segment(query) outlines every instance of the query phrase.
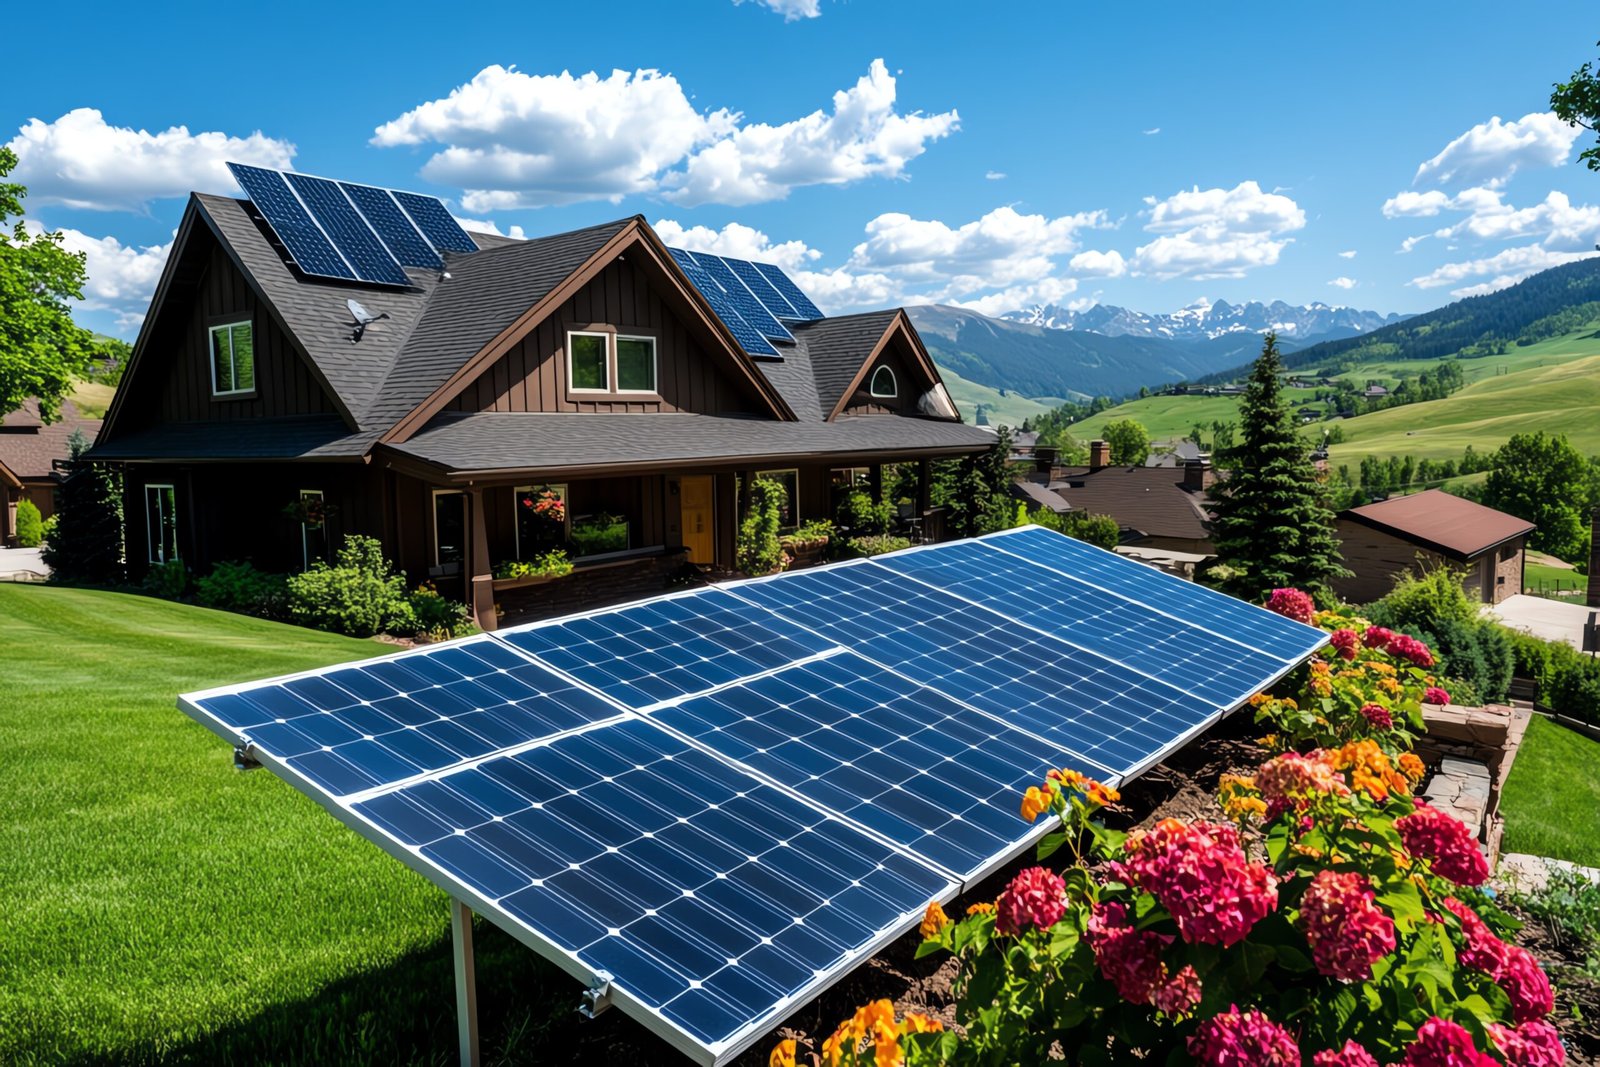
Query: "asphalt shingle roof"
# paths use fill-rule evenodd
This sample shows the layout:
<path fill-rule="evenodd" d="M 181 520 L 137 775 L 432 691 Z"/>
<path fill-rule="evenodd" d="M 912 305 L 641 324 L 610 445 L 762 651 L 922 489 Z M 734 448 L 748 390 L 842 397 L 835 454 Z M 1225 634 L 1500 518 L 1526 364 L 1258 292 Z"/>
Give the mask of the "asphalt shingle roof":
<path fill-rule="evenodd" d="M 1182 468 L 1141 467 L 1069 468 L 1063 474 L 1064 487 L 1052 482 L 1053 491 L 1078 511 L 1108 515 L 1116 520 L 1121 527 L 1139 531 L 1147 536 L 1202 540 L 1210 539 L 1204 495 L 1184 489 Z"/>
<path fill-rule="evenodd" d="M 227 422 L 164 422 L 145 430 L 120 435 L 95 447 L 92 458 L 99 460 L 158 460 L 202 456 L 209 459 L 317 459 L 360 458 L 382 433 L 378 429 L 351 434 L 341 418 L 332 414 L 243 420 Z"/>
<path fill-rule="evenodd" d="M 794 327 L 792 331 L 808 348 L 821 416 L 825 418 L 837 404 L 874 345 L 881 339 L 898 312 L 893 309 L 817 320 Z"/>
<path fill-rule="evenodd" d="M 63 401 L 60 420 L 47 425 L 40 419 L 37 399 L 30 398 L 17 410 L 0 419 L 0 464 L 19 479 L 43 479 L 52 476 L 54 460 L 70 458 L 69 441 L 74 431 L 80 429 L 91 442 L 95 439 L 101 425 L 101 420 L 83 418 L 71 401 Z"/>
<path fill-rule="evenodd" d="M 1431 489 L 1347 510 L 1340 515 L 1417 543 L 1438 549 L 1461 560 L 1477 555 L 1506 541 L 1533 532 L 1535 524 L 1442 490 Z"/>

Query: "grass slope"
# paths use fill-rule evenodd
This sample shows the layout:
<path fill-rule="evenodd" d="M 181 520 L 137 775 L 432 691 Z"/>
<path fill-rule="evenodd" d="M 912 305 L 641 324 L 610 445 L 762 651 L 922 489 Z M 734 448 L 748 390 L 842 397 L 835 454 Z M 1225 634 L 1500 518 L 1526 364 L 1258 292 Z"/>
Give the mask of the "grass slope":
<path fill-rule="evenodd" d="M 1108 423 L 1124 419 L 1132 419 L 1144 426 L 1154 440 L 1185 437 L 1197 422 L 1209 425 L 1213 420 L 1236 421 L 1238 416 L 1237 398 L 1231 397 L 1177 396 L 1154 396 L 1121 404 L 1072 425 L 1069 432 L 1079 441 L 1088 441 L 1100 435 Z"/>
<path fill-rule="evenodd" d="M 236 773 L 227 744 L 174 708 L 176 693 L 381 653 L 386 646 L 132 595 L 0 583 L 0 616 L 8 641 L 0 666 L 0 751 L 6 759 L 0 792 L 0 1063 L 444 1063 L 453 1060 L 456 1040 L 448 916 L 444 894 L 366 842 L 269 772 Z M 480 1006 L 486 1062 L 529 1062 L 597 1040 L 642 1040 L 642 1031 L 615 1014 L 582 1029 L 569 1022 L 578 992 L 571 981 L 489 925 L 478 924 Z"/>
<path fill-rule="evenodd" d="M 1064 402 L 1058 398 L 1030 398 L 1019 395 L 1008 390 L 1002 395 L 1001 391 L 964 378 L 952 370 L 941 367 L 941 375 L 956 406 L 968 423 L 976 423 L 976 411 L 981 405 L 986 411 L 987 421 L 992 425 L 1020 426 L 1026 419 L 1047 413 Z"/>
<path fill-rule="evenodd" d="M 1567 860 L 1586 866 L 1600 867 L 1600 779 L 1578 769 L 1600 766 L 1600 744 L 1535 714 L 1502 793 L 1501 807 L 1506 823 L 1502 851 L 1526 853 Z"/>
<path fill-rule="evenodd" d="M 107 384 L 85 381 L 78 381 L 71 392 L 70 397 L 80 414 L 87 418 L 103 418 L 115 392 L 115 387 Z"/>

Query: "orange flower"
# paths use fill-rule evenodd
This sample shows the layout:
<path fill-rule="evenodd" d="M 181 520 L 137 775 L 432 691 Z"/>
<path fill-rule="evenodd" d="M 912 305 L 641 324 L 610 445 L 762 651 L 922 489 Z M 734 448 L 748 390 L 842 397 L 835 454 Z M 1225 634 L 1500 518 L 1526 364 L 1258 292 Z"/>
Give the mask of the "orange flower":
<path fill-rule="evenodd" d="M 1088 780 L 1081 772 L 1069 769 L 1054 769 L 1047 773 L 1047 783 L 1046 788 L 1048 788 L 1048 781 L 1056 781 L 1069 788 L 1080 786 Z"/>
<path fill-rule="evenodd" d="M 898 1040 L 899 1032 L 892 1003 L 886 999 L 880 999 L 859 1010 L 857 1016 L 862 1019 L 863 1034 L 874 1043 L 875 1063 L 879 1067 L 900 1067 L 903 1063 L 903 1053 Z"/>
<path fill-rule="evenodd" d="M 1097 806 L 1103 807 L 1115 803 L 1120 800 L 1120 792 L 1115 789 L 1095 780 L 1088 780 L 1086 787 L 1086 797 Z"/>
<path fill-rule="evenodd" d="M 901 1026 L 901 1032 L 906 1034 L 915 1033 L 933 1033 L 942 1032 L 944 1028 L 941 1020 L 916 1012 L 907 1012 Z"/>
<path fill-rule="evenodd" d="M 1406 752 L 1399 757 L 1399 770 L 1413 783 L 1419 782 L 1424 773 L 1424 766 L 1420 758 L 1411 752 Z"/>
<path fill-rule="evenodd" d="M 1033 822 L 1042 814 L 1050 809 L 1056 798 L 1056 793 L 1046 784 L 1043 788 L 1036 786 L 1031 786 L 1026 790 L 1020 808 L 1021 816 L 1025 821 Z"/>
<path fill-rule="evenodd" d="M 919 934 L 925 940 L 931 940 L 937 938 L 950 923 L 949 918 L 938 901 L 934 900 L 927 907 L 924 918 L 919 927 Z"/>
<path fill-rule="evenodd" d="M 1249 700 L 1250 706 L 1258 708 L 1271 702 L 1273 698 L 1264 691 L 1255 694 Z"/>
<path fill-rule="evenodd" d="M 978 902 L 968 906 L 966 910 L 966 916 L 983 915 L 992 915 L 998 910 L 994 902 Z"/>
<path fill-rule="evenodd" d="M 793 1039 L 786 1039 L 779 1042 L 772 1052 L 769 1058 L 769 1067 L 796 1067 L 796 1056 L 797 1042 Z"/>

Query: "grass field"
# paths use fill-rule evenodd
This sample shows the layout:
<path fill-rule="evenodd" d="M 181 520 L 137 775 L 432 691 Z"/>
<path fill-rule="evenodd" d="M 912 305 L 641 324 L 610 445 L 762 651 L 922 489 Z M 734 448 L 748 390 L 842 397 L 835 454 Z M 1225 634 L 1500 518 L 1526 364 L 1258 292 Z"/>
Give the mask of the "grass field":
<path fill-rule="evenodd" d="M 1028 398 L 1009 391 L 1002 395 L 999 390 L 965 379 L 950 369 L 941 368 L 941 375 L 958 409 L 969 423 L 974 422 L 977 409 L 981 405 L 987 409 L 986 416 L 989 424 L 1019 427 L 1026 419 L 1049 412 L 1065 401 L 1055 398 Z"/>
<path fill-rule="evenodd" d="M 1099 436 L 1108 423 L 1131 418 L 1144 426 L 1154 441 L 1185 437 L 1197 422 L 1210 426 L 1213 420 L 1236 421 L 1238 416 L 1237 397 L 1175 396 L 1154 396 L 1127 402 L 1073 424 L 1069 429 L 1076 440 L 1087 441 Z"/>
<path fill-rule="evenodd" d="M 228 745 L 175 710 L 175 694 L 230 681 L 263 677 L 388 651 L 388 646 L 124 594 L 0 583 L 0 620 L 8 640 L 0 665 L 0 901 L 0 1064 L 445 1063 L 454 1060 L 456 1036 L 447 903 L 443 894 L 349 830 L 269 772 L 236 773 Z M 554 1054 L 600 1056 L 592 1041 L 664 1054 L 639 1028 L 615 1012 L 578 1026 L 575 984 L 491 926 L 479 922 L 476 948 L 485 1062 L 537 1062 Z"/>
<path fill-rule="evenodd" d="M 1582 865 L 1600 867 L 1600 779 L 1580 770 L 1600 766 L 1600 744 L 1535 714 L 1502 793 L 1501 808 L 1506 824 L 1502 850 L 1569 860 Z"/>
<path fill-rule="evenodd" d="M 116 388 L 106 384 L 84 381 L 79 381 L 75 385 L 70 397 L 81 415 L 90 418 L 102 418 L 112 399 Z"/>
<path fill-rule="evenodd" d="M 1587 578 L 1570 567 L 1559 567 L 1528 562 L 1524 572 L 1524 582 L 1526 589 L 1541 595 L 1552 595 L 1558 591 L 1582 591 L 1586 586 Z"/>

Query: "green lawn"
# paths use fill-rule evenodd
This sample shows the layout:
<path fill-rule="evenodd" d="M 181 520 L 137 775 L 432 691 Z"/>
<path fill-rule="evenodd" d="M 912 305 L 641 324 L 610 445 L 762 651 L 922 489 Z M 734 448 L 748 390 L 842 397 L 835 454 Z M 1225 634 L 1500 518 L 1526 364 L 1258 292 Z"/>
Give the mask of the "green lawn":
<path fill-rule="evenodd" d="M 1529 562 L 1525 567 L 1524 578 L 1525 587 L 1540 595 L 1554 595 L 1557 590 L 1569 592 L 1586 589 L 1587 578 L 1569 567 L 1565 568 Z"/>
<path fill-rule="evenodd" d="M 1600 763 L 1600 744 L 1537 715 L 1532 720 L 1503 791 L 1501 805 L 1506 825 L 1502 851 L 1528 853 L 1571 861 L 1586 866 L 1600 867 L 1600 781 L 1592 772 Z"/>
<path fill-rule="evenodd" d="M 381 653 L 387 646 L 125 594 L 0 583 L 0 617 L 7 643 L 0 665 L 0 997 L 0 1063 L 445 1063 L 455 1058 L 454 996 L 446 897 L 268 772 L 236 773 L 228 745 L 174 708 L 177 693 Z M 614 1043 L 630 1024 L 612 1014 L 584 1028 L 569 1023 L 579 995 L 574 983 L 496 930 L 480 922 L 478 944 L 480 1010 L 488 1062 L 529 1062 L 604 1038 Z"/>
<path fill-rule="evenodd" d="M 1238 418 L 1237 397 L 1179 396 L 1155 396 L 1127 402 L 1080 421 L 1069 428 L 1073 437 L 1082 442 L 1097 437 L 1108 423 L 1124 419 L 1132 419 L 1143 425 L 1152 438 L 1157 441 L 1186 437 L 1197 422 L 1209 426 L 1215 420 L 1236 422 Z"/>
<path fill-rule="evenodd" d="M 941 368 L 941 375 L 953 401 L 967 422 L 975 422 L 975 414 L 980 404 L 985 408 L 988 424 L 1020 427 L 1024 420 L 1049 412 L 1064 401 L 1059 398 L 1029 398 L 1008 390 L 1002 395 L 1000 390 L 966 379 L 948 368 Z"/>

